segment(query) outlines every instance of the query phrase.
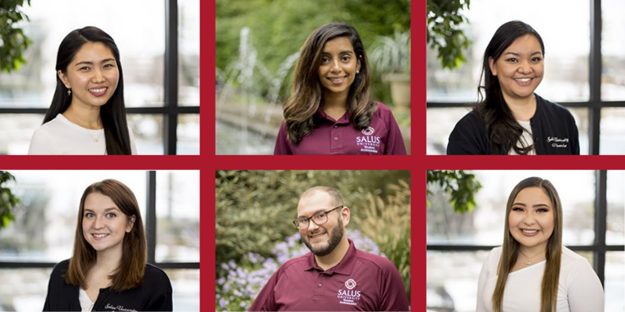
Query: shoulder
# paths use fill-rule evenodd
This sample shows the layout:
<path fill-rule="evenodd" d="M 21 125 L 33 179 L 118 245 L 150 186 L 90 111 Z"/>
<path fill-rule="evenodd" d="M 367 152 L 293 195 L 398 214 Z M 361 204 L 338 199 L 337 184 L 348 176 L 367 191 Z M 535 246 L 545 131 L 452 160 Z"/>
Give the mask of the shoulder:
<path fill-rule="evenodd" d="M 485 124 L 481 117 L 474 111 L 469 111 L 467 114 L 458 121 L 455 127 L 457 128 L 461 128 L 465 129 L 470 128 L 477 128 L 481 130 L 484 130 Z"/>
<path fill-rule="evenodd" d="M 66 259 L 56 264 L 53 269 L 52 274 L 53 275 L 59 275 L 64 274 L 68 270 L 70 259 Z"/>
<path fill-rule="evenodd" d="M 571 112 L 565 107 L 557 103 L 552 102 L 545 99 L 538 95 L 536 95 L 538 106 L 541 112 L 546 114 L 550 117 L 559 116 L 564 116 L 568 117 L 573 118 Z"/>
<path fill-rule="evenodd" d="M 383 103 L 377 101 L 373 103 L 375 103 L 377 107 L 374 112 L 373 114 L 373 118 L 378 118 L 385 121 L 392 120 L 390 119 L 394 120 L 394 117 L 391 110 L 388 106 Z"/>
<path fill-rule="evenodd" d="M 171 292 L 171 284 L 170 280 L 165 272 L 161 269 L 151 264 L 146 264 L 144 278 L 144 285 L 158 285 L 159 288 L 166 286 Z"/>
<path fill-rule="evenodd" d="M 498 267 L 502 252 L 502 247 L 500 246 L 492 249 L 488 254 L 486 260 L 485 260 L 489 268 L 494 268 L 496 269 Z"/>
<path fill-rule="evenodd" d="M 365 265 L 377 270 L 384 272 L 397 272 L 397 268 L 395 266 L 391 261 L 386 258 L 370 253 L 358 249 L 356 254 L 357 260 Z"/>
<path fill-rule="evenodd" d="M 280 267 L 277 272 L 285 272 L 289 270 L 290 269 L 297 269 L 301 268 L 306 267 L 309 265 L 309 258 L 311 257 L 311 253 L 309 252 L 304 255 L 290 259 L 283 263 Z"/>
<path fill-rule="evenodd" d="M 562 246 L 561 265 L 561 269 L 567 271 L 572 270 L 573 272 L 579 269 L 586 268 L 592 269 L 587 259 L 579 255 L 566 247 Z"/>

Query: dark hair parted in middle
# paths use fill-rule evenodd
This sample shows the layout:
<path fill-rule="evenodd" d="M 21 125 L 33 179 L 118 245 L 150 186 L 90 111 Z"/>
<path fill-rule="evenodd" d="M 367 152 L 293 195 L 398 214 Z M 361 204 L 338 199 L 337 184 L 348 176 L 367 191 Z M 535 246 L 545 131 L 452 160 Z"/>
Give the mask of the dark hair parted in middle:
<path fill-rule="evenodd" d="M 499 27 L 487 47 L 484 54 L 483 59 L 482 73 L 480 78 L 480 82 L 484 79 L 484 86 L 480 85 L 478 88 L 479 103 L 474 110 L 482 119 L 485 123 L 486 127 L 486 132 L 491 145 L 492 153 L 499 154 L 502 150 L 507 153 L 513 148 L 517 154 L 524 155 L 528 153 L 533 149 L 533 145 L 519 147 L 517 143 L 525 130 L 515 119 L 512 112 L 505 101 L 500 84 L 497 77 L 492 72 L 489 65 L 490 58 L 495 62 L 499 59 L 504 51 L 518 38 L 528 35 L 534 36 L 540 44 L 543 56 L 545 55 L 545 50 L 543 41 L 539 34 L 529 25 L 520 21 L 510 21 Z M 481 94 L 483 90 L 485 95 Z"/>
<path fill-rule="evenodd" d="M 134 194 L 127 186 L 116 180 L 108 179 L 93 184 L 86 188 L 81 198 L 75 235 L 73 255 L 70 260 L 68 270 L 64 277 L 66 283 L 86 288 L 86 275 L 96 262 L 97 252 L 84 237 L 82 224 L 85 213 L 85 201 L 89 194 L 98 193 L 109 197 L 127 218 L 135 217 L 131 231 L 125 234 L 122 243 L 122 255 L 119 267 L 111 277 L 111 291 L 120 292 L 138 287 L 142 283 L 147 260 L 147 244 L 142 220 L 138 203 Z"/>
<path fill-rule="evenodd" d="M 56 72 L 60 71 L 65 74 L 67 74 L 68 65 L 73 61 L 76 55 L 83 45 L 89 42 L 98 42 L 104 44 L 107 48 L 111 50 L 117 64 L 119 75 L 118 85 L 114 93 L 105 105 L 100 108 L 100 116 L 104 130 L 106 145 L 106 150 L 108 155 L 128 155 L 132 154 L 129 133 L 126 116 L 124 94 L 123 72 L 118 48 L 112 37 L 102 30 L 96 27 L 89 26 L 81 29 L 77 29 L 71 32 L 64 38 L 59 47 L 57 56 L 56 67 Z M 72 96 L 68 95 L 68 89 L 56 73 L 56 87 L 51 105 L 44 118 L 44 124 L 50 121 L 68 109 L 72 100 Z"/>
<path fill-rule="evenodd" d="M 347 102 L 347 109 L 350 115 L 350 123 L 360 130 L 367 128 L 370 124 L 372 116 L 378 105 L 370 99 L 370 69 L 362 41 L 358 33 L 351 25 L 344 23 L 330 23 L 317 28 L 308 38 L 302 47 L 293 75 L 291 95 L 284 105 L 284 114 L 288 140 L 294 143 L 300 142 L 303 137 L 311 133 L 318 122 L 316 116 L 317 112 L 323 101 L 323 89 L 318 72 L 322 57 L 323 48 L 328 41 L 340 37 L 346 37 L 350 40 L 357 58 L 361 65 L 359 73 L 350 87 Z"/>

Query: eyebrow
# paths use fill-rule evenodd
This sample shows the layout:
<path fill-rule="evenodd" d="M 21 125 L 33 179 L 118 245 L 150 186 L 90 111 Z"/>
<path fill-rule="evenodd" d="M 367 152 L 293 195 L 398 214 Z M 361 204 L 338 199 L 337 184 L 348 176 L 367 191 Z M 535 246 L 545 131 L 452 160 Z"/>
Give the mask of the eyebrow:
<path fill-rule="evenodd" d="M 302 215 L 301 215 L 296 218 L 309 218 L 320 212 L 324 212 L 327 210 L 325 209 L 321 209 L 317 210 L 310 215 L 310 217 Z"/>
<path fill-rule="evenodd" d="M 520 56 L 520 53 L 514 52 L 508 52 L 504 54 L 506 55 L 510 54 L 516 56 Z M 542 55 L 542 52 L 541 51 L 537 51 L 530 54 L 532 56 L 537 54 Z"/>
<path fill-rule="evenodd" d="M 121 211 L 119 209 L 115 207 L 110 207 L 112 208 L 107 208 L 103 211 L 107 212 L 113 210 Z M 86 208 L 84 209 L 86 213 L 86 211 L 95 212 L 95 211 L 89 208 Z"/>
<path fill-rule="evenodd" d="M 76 66 L 83 65 L 93 65 L 94 63 L 95 62 L 87 61 L 83 61 L 76 63 L 75 67 Z M 104 62 L 114 61 L 114 58 L 106 58 L 108 59 L 101 60 L 100 63 L 106 63 Z"/>
<path fill-rule="evenodd" d="M 345 51 L 341 51 L 337 54 L 351 54 L 355 53 L 351 50 L 343 50 Z M 331 53 L 326 51 L 322 51 L 322 54 L 326 54 L 331 55 Z"/>
<path fill-rule="evenodd" d="M 532 206 L 535 207 L 544 207 L 551 208 L 551 206 L 545 203 L 539 203 Z M 526 207 L 527 205 L 523 203 L 513 203 L 512 207 L 513 206 L 521 206 Z"/>

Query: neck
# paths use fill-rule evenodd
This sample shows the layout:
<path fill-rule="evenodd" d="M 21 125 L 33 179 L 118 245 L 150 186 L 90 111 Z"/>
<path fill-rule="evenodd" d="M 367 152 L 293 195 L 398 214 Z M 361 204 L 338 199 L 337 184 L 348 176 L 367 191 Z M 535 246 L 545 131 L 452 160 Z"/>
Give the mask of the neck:
<path fill-rule="evenodd" d="M 72 122 L 84 128 L 96 130 L 102 129 L 102 124 L 100 116 L 100 107 L 89 105 L 78 105 L 73 100 L 68 109 L 63 113 L 63 116 Z"/>
<path fill-rule="evenodd" d="M 99 252 L 97 252 L 96 261 L 95 265 L 98 269 L 103 270 L 107 272 L 112 272 L 118 268 L 121 261 L 122 252 L 120 247 L 119 250 L 110 250 Z"/>
<path fill-rule="evenodd" d="M 349 248 L 349 243 L 345 235 L 339 244 L 329 255 L 323 256 L 314 256 L 318 266 L 326 270 L 335 266 L 341 261 L 347 252 Z"/>
<path fill-rule="evenodd" d="M 504 94 L 504 98 L 513 115 L 516 120 L 525 121 L 529 121 L 534 115 L 537 107 L 535 96 L 532 94 L 531 96 L 524 98 L 510 98 Z"/>
<path fill-rule="evenodd" d="M 531 258 L 533 261 L 542 257 L 546 257 L 546 249 L 547 245 L 546 243 L 544 244 L 538 245 L 531 247 L 522 246 L 522 244 L 519 248 L 519 251 L 526 257 Z"/>
<path fill-rule="evenodd" d="M 339 93 L 329 92 L 325 91 L 323 97 L 323 102 L 322 107 L 324 110 L 329 109 L 341 109 L 346 110 L 347 106 L 348 92 Z"/>

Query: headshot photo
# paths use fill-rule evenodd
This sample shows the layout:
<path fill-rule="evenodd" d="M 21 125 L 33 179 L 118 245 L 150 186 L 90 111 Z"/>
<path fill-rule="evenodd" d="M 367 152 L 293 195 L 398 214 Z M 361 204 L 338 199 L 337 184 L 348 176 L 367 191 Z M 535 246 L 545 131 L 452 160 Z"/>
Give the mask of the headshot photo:
<path fill-rule="evenodd" d="M 324 0 L 313 5 L 297 5 L 291 0 L 281 0 L 268 3 L 261 1 L 234 1 L 216 0 L 216 155 L 260 154 L 290 155 L 410 155 L 410 86 L 411 30 L 410 1 L 402 0 L 358 2 L 358 4 Z"/>
<path fill-rule="evenodd" d="M 63 0 L 57 1 L 32 0 L 11 2 L 3 5 L 1 14 L 13 17 L 1 28 L 5 30 L 0 41 L 4 43 L 0 59 L 0 155 L 199 155 L 199 1 L 191 0 L 164 1 L 136 0 L 129 1 L 113 0 L 103 9 L 98 1 Z M 166 23 L 172 14 L 177 17 L 177 26 Z M 98 14 L 86 14 L 97 9 Z"/>
<path fill-rule="evenodd" d="M 376 311 L 406 311 L 410 309 L 411 274 L 410 178 L 410 171 L 216 171 L 216 311 L 275 311 L 304 310 L 327 311 L 353 310 Z M 232 214 L 231 206 L 240 207 L 236 214 Z"/>
<path fill-rule="evenodd" d="M 10 311 L 82 311 L 120 309 L 140 311 L 199 311 L 200 297 L 199 261 L 200 253 L 199 220 L 199 171 L 36 171 L 10 170 L 0 172 L 0 191 L 3 195 L 0 199 L 0 248 L 0 278 L 8 282 L 0 288 L 0 309 Z"/>
<path fill-rule="evenodd" d="M 619 311 L 625 307 L 622 292 L 625 286 L 623 212 L 625 177 L 622 171 L 561 170 L 557 171 L 529 170 L 477 171 L 427 171 L 427 309 L 435 311 Z"/>
<path fill-rule="evenodd" d="M 486 0 L 474 2 L 461 1 L 457 7 L 429 5 L 438 1 L 428 1 L 427 85 L 427 155 L 625 155 L 625 138 L 622 125 L 625 121 L 625 81 L 622 80 L 625 44 L 620 38 L 625 28 L 625 23 L 615 12 L 625 11 L 625 4 L 618 1 L 591 1 L 587 3 L 571 3 L 561 0 L 545 2 L 531 0 L 524 6 L 510 8 L 517 3 L 510 0 L 498 1 Z M 555 14 L 565 6 L 567 14 Z"/>

